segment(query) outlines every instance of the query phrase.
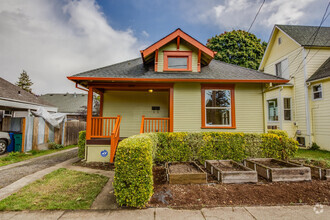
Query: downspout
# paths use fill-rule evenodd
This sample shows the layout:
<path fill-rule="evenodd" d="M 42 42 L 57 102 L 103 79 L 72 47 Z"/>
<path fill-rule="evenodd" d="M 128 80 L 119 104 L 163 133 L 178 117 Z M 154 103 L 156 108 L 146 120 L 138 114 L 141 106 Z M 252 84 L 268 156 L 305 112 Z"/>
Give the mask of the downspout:
<path fill-rule="evenodd" d="M 310 121 L 310 112 L 308 96 L 308 86 L 306 82 L 307 80 L 307 75 L 306 58 L 306 51 L 304 47 L 303 50 L 303 63 L 304 73 L 304 77 L 305 101 L 305 105 L 306 123 L 306 128 L 307 136 L 309 137 L 309 141 L 308 142 L 309 146 L 311 146 L 311 138 Z"/>

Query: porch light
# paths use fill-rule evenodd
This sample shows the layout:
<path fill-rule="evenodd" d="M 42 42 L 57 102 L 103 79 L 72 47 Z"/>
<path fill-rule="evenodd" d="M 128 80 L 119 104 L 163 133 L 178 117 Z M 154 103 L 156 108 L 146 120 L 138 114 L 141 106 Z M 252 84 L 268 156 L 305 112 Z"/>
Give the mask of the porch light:
<path fill-rule="evenodd" d="M 148 91 L 149 93 L 153 93 L 153 89 L 149 89 Z"/>

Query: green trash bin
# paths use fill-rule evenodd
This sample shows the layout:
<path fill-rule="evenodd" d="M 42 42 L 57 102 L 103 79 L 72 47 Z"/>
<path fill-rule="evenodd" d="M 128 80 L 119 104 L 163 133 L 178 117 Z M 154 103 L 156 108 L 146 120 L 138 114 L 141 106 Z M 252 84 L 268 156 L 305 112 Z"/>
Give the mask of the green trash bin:
<path fill-rule="evenodd" d="M 17 152 L 21 152 L 22 148 L 22 134 L 20 133 L 15 133 L 14 136 L 15 143 L 14 146 L 14 151 Z"/>

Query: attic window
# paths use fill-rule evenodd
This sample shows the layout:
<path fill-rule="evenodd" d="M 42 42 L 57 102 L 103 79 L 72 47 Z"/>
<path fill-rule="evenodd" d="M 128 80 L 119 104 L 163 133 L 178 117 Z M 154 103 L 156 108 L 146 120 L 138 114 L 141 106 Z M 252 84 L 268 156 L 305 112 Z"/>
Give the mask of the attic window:
<path fill-rule="evenodd" d="M 278 41 L 279 46 L 282 42 L 281 37 L 279 37 L 278 40 Z"/>
<path fill-rule="evenodd" d="M 192 71 L 192 52 L 190 51 L 164 51 L 164 71 Z"/>

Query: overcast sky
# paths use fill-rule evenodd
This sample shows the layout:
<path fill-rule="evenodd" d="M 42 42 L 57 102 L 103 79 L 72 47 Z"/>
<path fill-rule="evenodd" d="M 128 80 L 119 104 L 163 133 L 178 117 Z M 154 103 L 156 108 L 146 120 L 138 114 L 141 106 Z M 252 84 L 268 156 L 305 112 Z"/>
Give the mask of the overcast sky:
<path fill-rule="evenodd" d="M 74 88 L 74 83 L 67 80 L 67 76 L 140 56 L 139 51 L 173 31 L 178 27 L 205 44 L 207 39 L 217 34 L 235 29 L 247 30 L 261 4 L 262 0 L 136 0 L 4 0 L 0 0 L 0 76 L 14 84 L 23 69 L 27 71 L 34 84 L 32 88 L 35 94 L 74 92 L 82 92 Z M 329 0 L 266 0 L 256 21 L 250 32 L 267 42 L 274 24 L 290 24 L 313 25 L 318 26 Z M 330 26 L 330 17 L 322 26 Z"/>

